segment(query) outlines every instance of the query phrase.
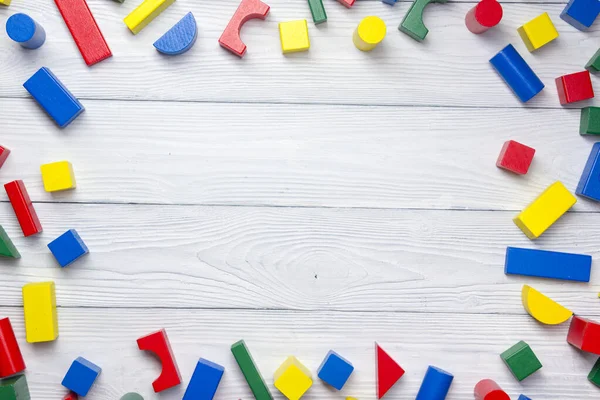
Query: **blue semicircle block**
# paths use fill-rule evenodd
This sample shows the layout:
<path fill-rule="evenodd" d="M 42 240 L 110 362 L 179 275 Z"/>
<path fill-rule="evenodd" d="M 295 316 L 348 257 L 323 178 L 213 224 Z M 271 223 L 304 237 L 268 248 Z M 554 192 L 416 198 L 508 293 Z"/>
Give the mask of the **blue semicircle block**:
<path fill-rule="evenodd" d="M 36 49 L 44 44 L 46 37 L 44 29 L 31 18 L 27 15 L 22 13 L 17 13 L 8 18 L 6 25 L 6 31 L 9 37 L 16 42 L 17 42 L 23 47 L 29 49 Z"/>
<path fill-rule="evenodd" d="M 191 48 L 195 43 L 197 36 L 197 28 L 196 21 L 192 13 L 189 12 L 176 24 L 153 44 L 156 49 L 163 54 L 172 55 L 182 54 Z"/>

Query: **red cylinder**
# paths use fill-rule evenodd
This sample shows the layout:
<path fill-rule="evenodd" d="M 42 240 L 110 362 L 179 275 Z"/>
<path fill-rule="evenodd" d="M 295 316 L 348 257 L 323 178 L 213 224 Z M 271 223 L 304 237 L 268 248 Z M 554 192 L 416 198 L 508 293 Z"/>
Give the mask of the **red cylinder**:
<path fill-rule="evenodd" d="M 11 324 L 9 318 L 0 319 L 0 379 L 23 371 L 26 367 L 17 341 Z"/>
<path fill-rule="evenodd" d="M 501 389 L 497 383 L 490 379 L 484 379 L 477 383 L 474 390 L 474 395 L 476 400 L 510 400 L 510 397 Z"/>
<path fill-rule="evenodd" d="M 479 3 L 468 12 L 465 18 L 465 23 L 469 31 L 476 34 L 480 34 L 497 25 L 501 21 L 503 14 L 502 6 L 495 0 L 483 0 Z"/>

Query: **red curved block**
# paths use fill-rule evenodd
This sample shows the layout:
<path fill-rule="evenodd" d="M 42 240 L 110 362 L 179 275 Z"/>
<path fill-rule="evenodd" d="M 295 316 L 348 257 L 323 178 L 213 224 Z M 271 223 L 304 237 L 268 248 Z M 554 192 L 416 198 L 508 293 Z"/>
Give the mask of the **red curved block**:
<path fill-rule="evenodd" d="M 78 400 L 78 396 L 77 394 L 73 392 L 69 392 L 64 398 L 63 400 Z"/>
<path fill-rule="evenodd" d="M 0 319 L 0 378 L 4 378 L 23 371 L 26 367 L 17 341 L 11 324 L 9 318 Z"/>
<path fill-rule="evenodd" d="M 153 383 L 153 390 L 157 393 L 177 385 L 181 384 L 181 377 L 172 352 L 168 338 L 164 329 L 138 339 L 137 342 L 139 349 L 153 352 L 158 358 L 162 364 L 162 371 L 160 375 Z"/>
<path fill-rule="evenodd" d="M 567 342 L 580 350 L 596 354 L 600 354 L 600 324 L 590 320 L 577 316 L 573 316 L 570 326 L 567 338 Z"/>
<path fill-rule="evenodd" d="M 490 379 L 485 379 L 478 382 L 475 387 L 474 391 L 474 395 L 476 400 L 510 400 L 510 398 L 500 387 L 496 382 Z"/>
<path fill-rule="evenodd" d="M 219 39 L 219 44 L 233 53 L 241 57 L 246 53 L 246 46 L 240 38 L 240 31 L 242 26 L 249 20 L 257 18 L 264 20 L 269 12 L 270 8 L 271 7 L 259 0 L 242 0 L 239 6 Z"/>
<path fill-rule="evenodd" d="M 495 0 L 483 0 L 479 3 L 468 12 L 465 19 L 465 24 L 469 31 L 476 34 L 480 34 L 497 25 L 501 21 L 503 14 L 502 6 Z"/>

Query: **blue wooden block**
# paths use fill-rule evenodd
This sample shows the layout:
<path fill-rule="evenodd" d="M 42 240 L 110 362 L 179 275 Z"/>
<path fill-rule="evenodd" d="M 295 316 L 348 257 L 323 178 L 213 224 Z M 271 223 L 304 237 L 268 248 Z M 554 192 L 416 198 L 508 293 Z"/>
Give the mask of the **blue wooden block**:
<path fill-rule="evenodd" d="M 563 11 L 560 16 L 563 20 L 570 24 L 574 27 L 582 31 L 584 31 L 590 28 L 600 13 L 600 1 L 596 0 L 570 0 Z"/>
<path fill-rule="evenodd" d="M 511 274 L 556 279 L 585 282 L 589 282 L 590 278 L 592 258 L 590 255 L 566 253 L 532 249 L 528 249 L 512 247 L 508 247 L 506 252 L 505 263 L 505 274 Z"/>
<path fill-rule="evenodd" d="M 519 400 L 532 400 L 532 399 L 522 394 L 521 394 L 518 399 Z"/>
<path fill-rule="evenodd" d="M 6 32 L 11 39 L 17 42 L 23 47 L 29 49 L 36 49 L 40 47 L 44 44 L 46 37 L 44 29 L 30 17 L 28 15 L 21 13 L 17 13 L 8 18 L 6 25 Z"/>
<path fill-rule="evenodd" d="M 499 74 L 516 95 L 522 102 L 526 102 L 538 94 L 545 86 L 513 46 L 509 44 L 492 58 L 490 62 Z"/>
<path fill-rule="evenodd" d="M 78 357 L 72 364 L 64 378 L 63 377 L 62 385 L 80 396 L 86 396 L 98 376 L 101 372 L 101 368 L 85 359 L 82 357 Z"/>
<path fill-rule="evenodd" d="M 192 13 L 189 12 L 175 25 L 153 44 L 156 49 L 163 54 L 172 55 L 182 54 L 191 48 L 194 44 L 197 38 L 197 28 L 196 21 Z"/>
<path fill-rule="evenodd" d="M 429 366 L 426 373 L 421 386 L 415 400 L 444 400 L 448 392 L 454 377 L 452 374 L 433 366 Z"/>
<path fill-rule="evenodd" d="M 89 252 L 87 247 L 75 229 L 71 229 L 66 232 L 48 244 L 48 247 L 61 267 L 65 267 L 72 263 L 82 256 Z"/>
<path fill-rule="evenodd" d="M 395 5 L 398 0 L 382 0 L 382 2 L 393 6 L 394 5 Z"/>
<path fill-rule="evenodd" d="M 596 201 L 600 201 L 600 142 L 596 142 L 593 146 L 581 176 L 580 180 L 576 189 L 576 194 Z"/>
<path fill-rule="evenodd" d="M 201 358 L 198 362 L 182 400 L 212 400 L 219 385 L 224 372 L 224 367 L 210 361 Z"/>
<path fill-rule="evenodd" d="M 68 90 L 48 68 L 42 67 L 31 77 L 23 84 L 25 88 L 45 111 L 50 115 L 61 128 L 65 127 L 84 111 L 84 107 Z"/>
<path fill-rule="evenodd" d="M 334 351 L 330 350 L 318 369 L 317 373 L 319 378 L 336 389 L 341 390 L 354 370 L 353 365 Z"/>

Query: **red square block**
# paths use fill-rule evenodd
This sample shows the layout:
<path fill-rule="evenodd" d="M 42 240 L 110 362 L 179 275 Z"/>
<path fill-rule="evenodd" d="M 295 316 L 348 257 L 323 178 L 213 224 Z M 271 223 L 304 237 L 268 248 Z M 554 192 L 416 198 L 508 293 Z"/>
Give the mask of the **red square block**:
<path fill-rule="evenodd" d="M 505 142 L 500 153 L 496 163 L 497 167 L 519 174 L 525 174 L 527 173 L 533 159 L 536 150 L 532 148 L 515 141 L 510 140 Z"/>
<path fill-rule="evenodd" d="M 567 342 L 580 350 L 596 354 L 600 354 L 600 324 L 593 321 L 576 316 L 573 316 L 570 326 L 567 338 Z"/>
<path fill-rule="evenodd" d="M 565 75 L 555 79 L 561 105 L 565 105 L 568 104 L 593 98 L 594 97 L 594 93 L 589 71 L 586 71 Z"/>
<path fill-rule="evenodd" d="M 4 147 L 0 146 L 0 169 L 8 157 L 10 153 L 10 150 Z"/>

